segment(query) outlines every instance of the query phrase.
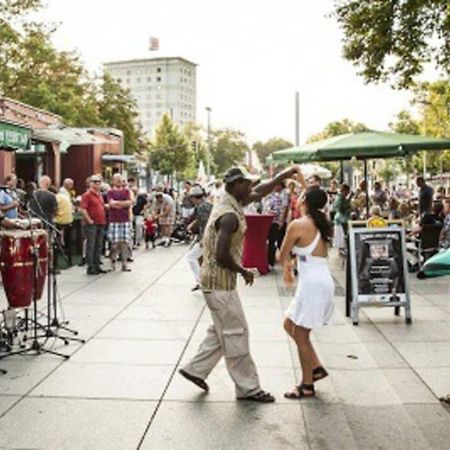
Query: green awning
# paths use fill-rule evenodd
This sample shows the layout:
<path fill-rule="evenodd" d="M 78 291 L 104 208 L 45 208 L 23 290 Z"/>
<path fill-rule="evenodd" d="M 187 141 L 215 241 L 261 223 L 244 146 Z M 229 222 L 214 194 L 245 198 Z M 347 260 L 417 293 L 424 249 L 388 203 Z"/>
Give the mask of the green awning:
<path fill-rule="evenodd" d="M 290 161 L 298 163 L 321 161 L 328 161 L 347 160 L 354 157 L 358 159 L 371 159 L 382 158 L 403 157 L 421 150 L 450 150 L 450 139 L 442 139 L 423 136 L 370 131 L 372 132 L 367 132 L 346 134 L 310 143 L 300 147 L 295 147 L 275 152 L 272 154 L 273 162 L 286 162 Z"/>
<path fill-rule="evenodd" d="M 8 150 L 26 150 L 30 149 L 31 143 L 31 130 L 11 123 L 4 122 L 0 122 L 0 148 Z"/>

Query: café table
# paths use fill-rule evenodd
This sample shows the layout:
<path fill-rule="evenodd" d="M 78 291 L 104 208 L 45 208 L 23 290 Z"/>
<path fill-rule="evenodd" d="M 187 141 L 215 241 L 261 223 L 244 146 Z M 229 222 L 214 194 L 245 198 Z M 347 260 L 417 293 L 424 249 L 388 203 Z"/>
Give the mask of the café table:
<path fill-rule="evenodd" d="M 273 221 L 274 215 L 270 214 L 263 214 L 249 213 L 245 215 L 247 227 L 244 243 L 243 258 L 243 266 L 246 268 L 256 268 L 261 275 L 267 274 L 269 271 L 269 267 L 267 254 L 268 250 L 268 238 L 271 225 Z"/>

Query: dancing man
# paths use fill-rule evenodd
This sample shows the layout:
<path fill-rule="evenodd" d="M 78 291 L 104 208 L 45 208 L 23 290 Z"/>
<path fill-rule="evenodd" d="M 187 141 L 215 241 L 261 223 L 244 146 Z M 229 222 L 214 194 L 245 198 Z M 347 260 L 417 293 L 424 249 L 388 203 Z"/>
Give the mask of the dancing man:
<path fill-rule="evenodd" d="M 227 369 L 235 384 L 237 400 L 247 400 L 266 403 L 275 401 L 275 397 L 261 389 L 256 367 L 250 354 L 248 326 L 236 288 L 237 274 L 241 274 L 247 285 L 253 285 L 254 274 L 241 266 L 242 250 L 246 226 L 243 206 L 259 200 L 273 190 L 280 182 L 296 173 L 296 167 L 286 170 L 270 181 L 260 184 L 252 189 L 253 178 L 245 169 L 236 167 L 228 170 L 224 178 L 225 192 L 221 200 L 213 209 L 205 231 L 203 242 L 203 262 L 201 276 L 201 287 L 214 324 L 208 328 L 207 335 L 193 359 L 178 372 L 202 389 L 208 392 L 209 388 L 205 380 L 224 355 Z"/>

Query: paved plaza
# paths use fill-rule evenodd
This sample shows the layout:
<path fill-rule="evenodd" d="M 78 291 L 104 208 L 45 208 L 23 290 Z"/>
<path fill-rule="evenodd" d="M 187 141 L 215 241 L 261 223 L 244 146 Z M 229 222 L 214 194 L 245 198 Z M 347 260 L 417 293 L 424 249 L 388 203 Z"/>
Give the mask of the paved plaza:
<path fill-rule="evenodd" d="M 185 259 L 186 245 L 137 252 L 131 273 L 117 272 L 98 277 L 87 277 L 83 268 L 75 267 L 59 276 L 59 289 L 65 316 L 87 341 L 86 345 L 49 343 L 48 347 L 72 354 L 68 361 L 49 355 L 12 357 L 0 361 L 0 367 L 8 370 L 7 375 L 0 375 L 0 448 L 13 449 L 223 449 L 376 449 L 449 449 L 450 410 L 437 399 L 450 391 L 450 277 L 422 280 L 411 278 L 413 325 L 405 325 L 403 318 L 395 317 L 392 309 L 362 309 L 359 327 L 354 327 L 344 314 L 344 274 L 338 256 L 331 256 L 333 274 L 337 282 L 336 325 L 316 332 L 314 337 L 318 351 L 331 376 L 317 384 L 318 398 L 298 401 L 284 399 L 282 394 L 298 382 L 300 363 L 282 328 L 283 311 L 290 299 L 276 272 L 256 279 L 253 287 L 239 287 L 250 327 L 252 353 L 257 364 L 263 388 L 276 395 L 276 404 L 251 404 L 235 401 L 232 383 L 222 361 L 208 380 L 211 390 L 207 395 L 177 374 L 178 367 L 194 354 L 210 321 L 201 293 L 190 293 L 193 279 Z"/>

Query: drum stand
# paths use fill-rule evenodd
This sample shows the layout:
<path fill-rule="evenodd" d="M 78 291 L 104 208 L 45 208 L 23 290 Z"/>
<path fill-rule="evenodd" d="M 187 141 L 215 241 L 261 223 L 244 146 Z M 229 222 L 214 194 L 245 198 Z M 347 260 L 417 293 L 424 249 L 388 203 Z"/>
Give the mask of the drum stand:
<path fill-rule="evenodd" d="M 38 337 L 37 331 L 39 326 L 37 320 L 38 314 L 37 301 L 38 303 L 37 294 L 37 276 L 40 269 L 39 262 L 39 250 L 36 244 L 36 240 L 34 239 L 32 227 L 30 230 L 33 243 L 31 250 L 33 261 L 33 321 L 32 319 L 33 327 L 33 336 L 31 346 L 20 350 L 8 353 L 4 355 L 0 355 L 0 359 L 14 355 L 24 354 L 29 352 L 33 352 L 37 355 L 42 353 L 46 353 L 61 357 L 65 359 L 69 359 L 69 356 L 52 350 L 47 349 L 38 341 Z"/>

